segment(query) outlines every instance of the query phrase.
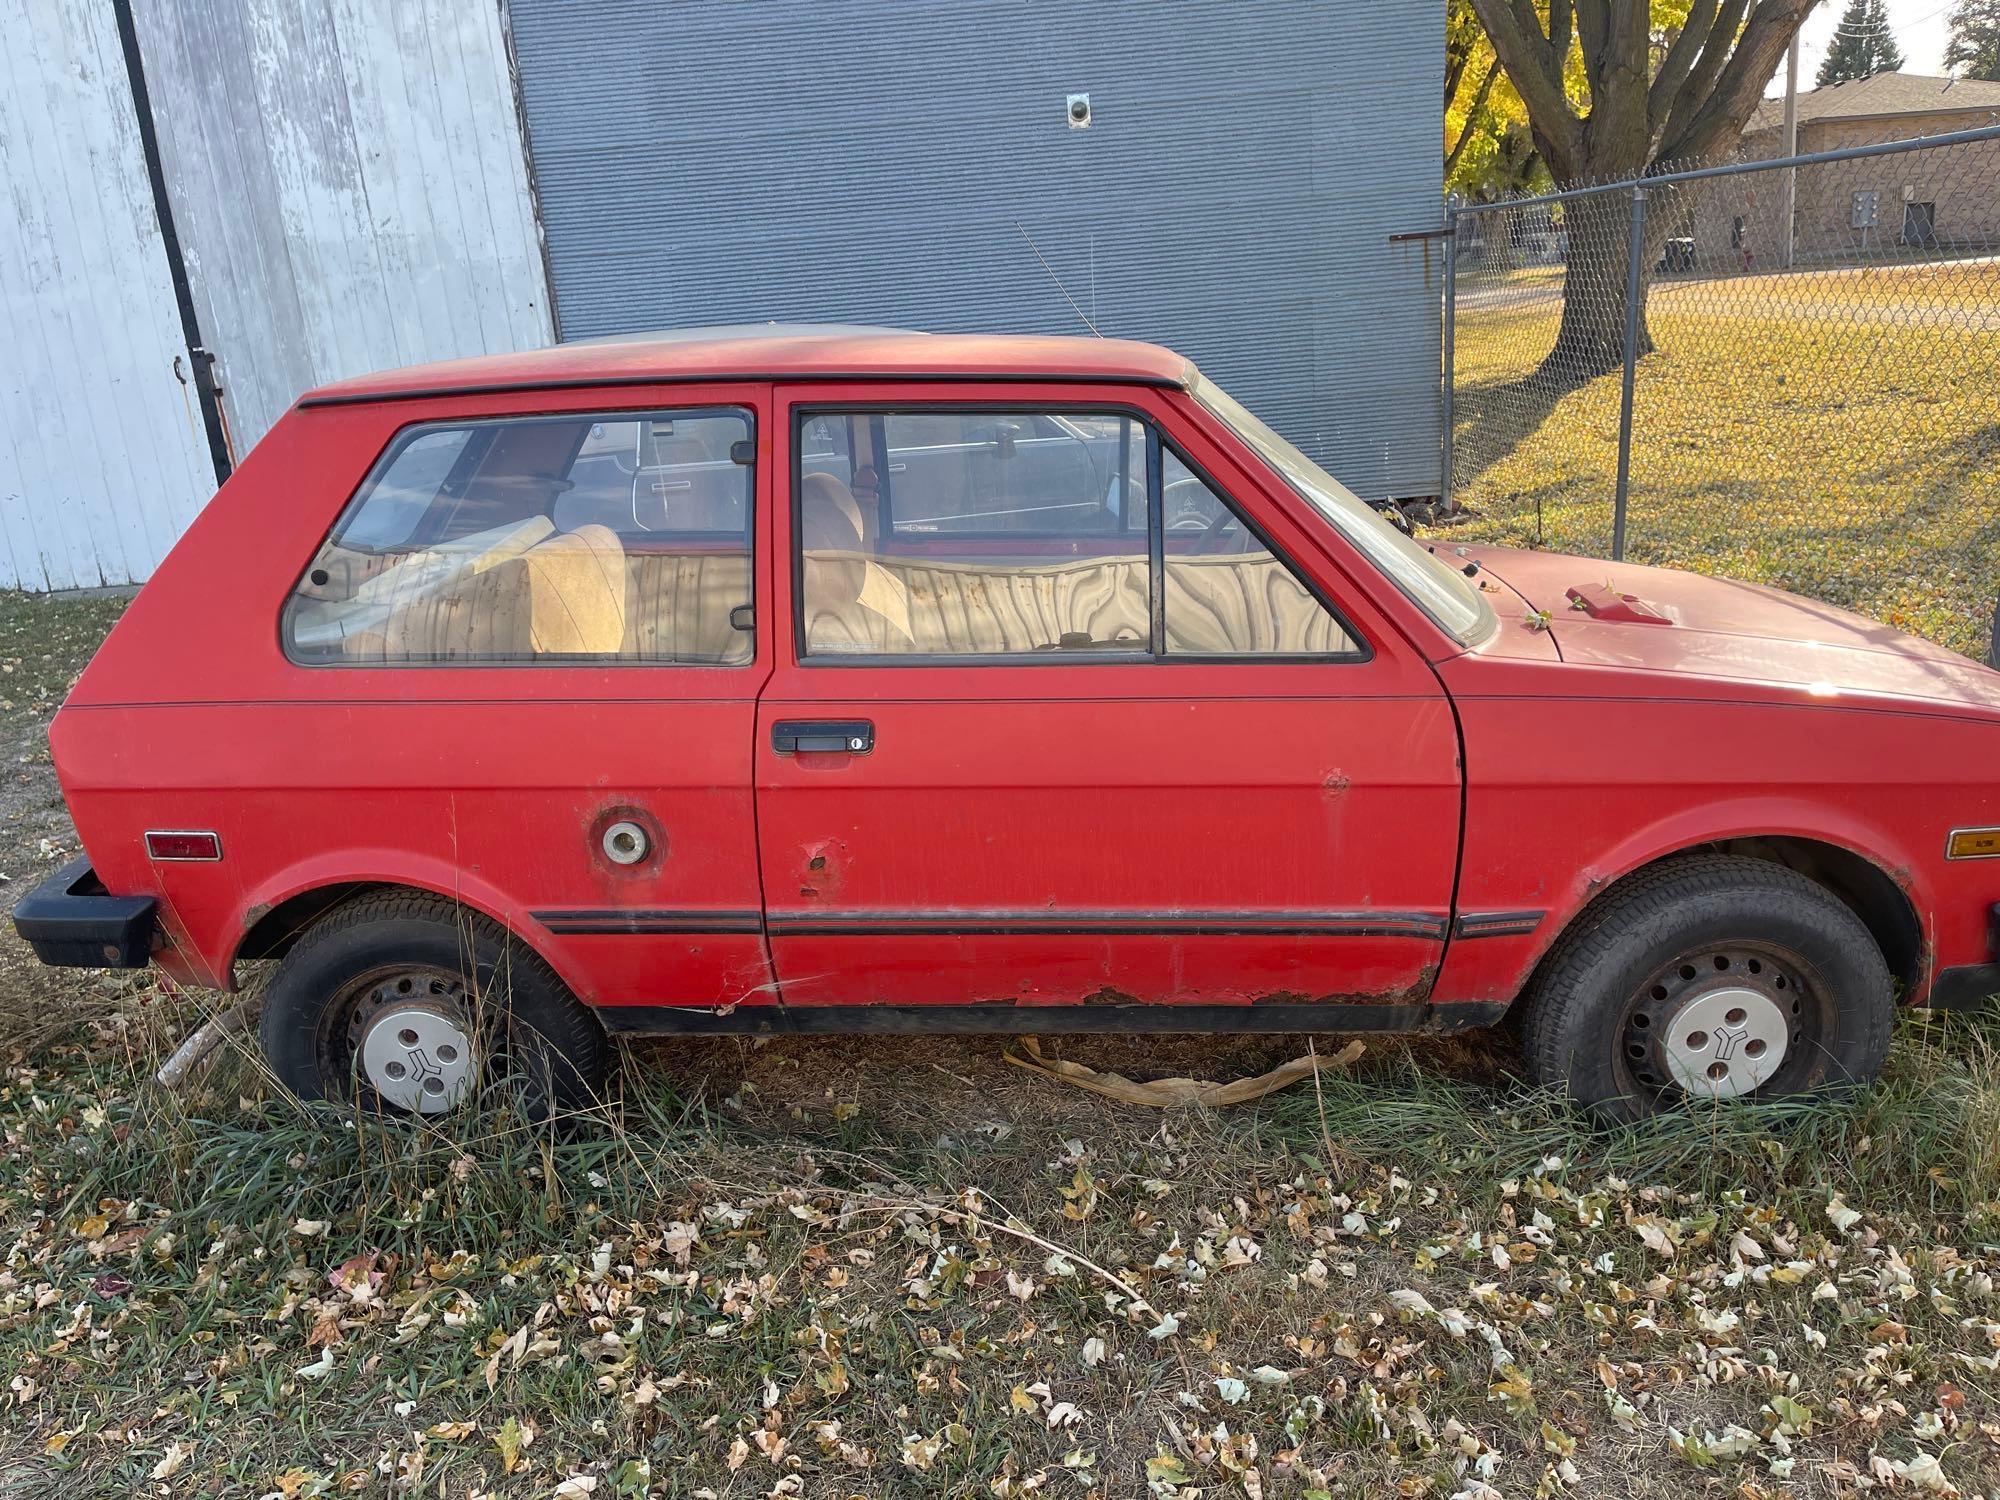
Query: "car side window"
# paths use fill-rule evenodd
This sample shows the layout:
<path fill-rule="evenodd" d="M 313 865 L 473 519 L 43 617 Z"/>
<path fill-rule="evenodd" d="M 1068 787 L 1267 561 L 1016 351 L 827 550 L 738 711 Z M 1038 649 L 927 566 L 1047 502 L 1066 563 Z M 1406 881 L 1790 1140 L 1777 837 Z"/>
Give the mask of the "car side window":
<path fill-rule="evenodd" d="M 1161 481 L 1165 649 L 1169 656 L 1341 655 L 1354 652 L 1355 643 L 1339 620 L 1171 448 L 1162 450 Z"/>
<path fill-rule="evenodd" d="M 968 409 L 952 411 L 815 413 L 801 424 L 797 519 L 806 649 L 809 654 L 908 656 L 1005 656 L 1088 650 L 1144 655 L 1151 637 L 1144 434 L 1139 422 L 1121 415 L 1081 428 L 1046 413 Z"/>
<path fill-rule="evenodd" d="M 308 567 L 284 610 L 282 636 L 288 656 L 304 664 L 489 663 L 620 661 L 729 665 L 751 661 L 753 482 L 751 413 L 728 409 L 540 417 L 418 426 L 403 431 L 364 481 Z"/>
<path fill-rule="evenodd" d="M 1362 648 L 1336 617 L 1145 421 L 1122 412 L 963 409 L 810 411 L 799 414 L 794 524 L 803 653 L 809 657 L 1047 659 L 1067 653 L 1100 659 L 1286 655 L 1354 657 Z"/>

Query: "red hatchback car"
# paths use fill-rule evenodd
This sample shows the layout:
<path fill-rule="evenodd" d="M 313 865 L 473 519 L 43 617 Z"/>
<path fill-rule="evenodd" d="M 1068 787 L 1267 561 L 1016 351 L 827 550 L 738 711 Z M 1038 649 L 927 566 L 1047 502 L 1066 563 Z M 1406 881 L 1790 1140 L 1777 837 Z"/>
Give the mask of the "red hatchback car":
<path fill-rule="evenodd" d="M 1966 1004 L 2000 991 L 1994 927 L 2000 884 L 2000 674 L 1868 620 L 1756 586 L 1557 555 L 1416 543 L 1169 350 L 1112 341 L 780 329 L 587 345 L 382 373 L 312 391 L 259 444 L 131 605 L 53 723 L 54 760 L 88 856 L 20 903 L 16 925 L 48 963 L 156 965 L 180 982 L 231 990 L 245 962 L 272 959 L 260 1029 L 274 1071 L 299 1094 L 432 1114 L 503 1076 L 555 1106 L 598 1085 L 610 1034 L 900 1030 L 1361 1031 L 1483 1026 L 1520 1003 L 1534 1076 L 1614 1115 L 1638 1116 L 1685 1096 L 1778 1096 L 1875 1074 L 1897 1003 Z"/>

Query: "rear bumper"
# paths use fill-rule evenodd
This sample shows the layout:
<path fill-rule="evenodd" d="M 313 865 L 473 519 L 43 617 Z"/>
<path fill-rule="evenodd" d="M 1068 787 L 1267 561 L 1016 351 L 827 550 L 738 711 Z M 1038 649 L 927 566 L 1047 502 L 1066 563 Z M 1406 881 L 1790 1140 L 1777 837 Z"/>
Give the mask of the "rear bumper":
<path fill-rule="evenodd" d="M 156 899 L 149 896 L 115 896 L 106 892 L 85 856 L 70 862 L 20 900 L 13 913 L 14 927 L 46 966 L 140 968 L 149 964 L 155 932 Z"/>

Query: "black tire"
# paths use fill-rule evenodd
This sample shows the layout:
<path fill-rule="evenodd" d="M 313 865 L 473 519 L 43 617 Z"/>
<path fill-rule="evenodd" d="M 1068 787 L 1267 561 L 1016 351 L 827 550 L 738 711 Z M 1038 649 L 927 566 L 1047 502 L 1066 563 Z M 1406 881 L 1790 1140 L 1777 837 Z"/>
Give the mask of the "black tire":
<path fill-rule="evenodd" d="M 1894 1008 L 1891 977 L 1879 947 L 1857 916 L 1833 894 L 1795 871 L 1765 861 L 1721 855 L 1695 855 L 1669 861 L 1623 880 L 1585 910 L 1545 959 L 1525 1001 L 1524 1040 L 1530 1077 L 1615 1122 L 1641 1119 L 1687 1099 L 1665 1051 L 1675 1011 L 1724 986 L 1745 986 L 1769 1000 L 1787 1031 L 1782 1059 L 1771 1074 L 1742 1097 L 1762 1100 L 1869 1082 L 1878 1075 L 1887 1053 Z"/>
<path fill-rule="evenodd" d="M 597 1096 L 609 1053 L 604 1031 L 589 1010 L 577 1001 L 546 962 L 492 921 L 444 898 L 400 891 L 357 896 L 330 911 L 299 937 L 265 984 L 259 1032 L 263 1053 L 279 1080 L 303 1099 L 332 1101 L 387 1113 L 402 1112 L 375 1093 L 357 1067 L 353 1031 L 359 986 L 401 965 L 457 977 L 469 1027 L 480 1037 L 478 1091 L 498 1084 L 510 1090 L 534 1119 L 585 1105 Z"/>

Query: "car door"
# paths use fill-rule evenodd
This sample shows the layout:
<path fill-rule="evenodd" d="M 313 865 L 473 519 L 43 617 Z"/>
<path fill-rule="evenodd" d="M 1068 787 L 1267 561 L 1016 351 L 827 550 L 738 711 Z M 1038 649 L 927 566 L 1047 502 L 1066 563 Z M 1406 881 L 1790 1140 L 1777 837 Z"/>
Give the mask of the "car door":
<path fill-rule="evenodd" d="M 790 565 L 772 675 L 759 702 L 755 771 L 760 856 L 773 965 L 787 1006 L 1261 1006 L 1274 1021 L 1299 1006 L 1327 1007 L 1326 1024 L 1409 1024 L 1443 949 L 1458 838 L 1459 779 L 1452 713 L 1428 665 L 1340 583 L 1305 535 L 1161 393 L 1068 387 L 859 385 L 780 389 L 774 548 Z M 955 427 L 990 446 L 980 490 L 929 484 L 896 457 L 918 432 L 937 448 Z M 1090 436 L 1085 467 L 1017 464 L 1022 445 L 991 438 L 1053 417 Z M 954 503 L 1000 514 L 997 524 L 949 514 Z"/>
<path fill-rule="evenodd" d="M 754 621 L 764 591 L 769 479 L 756 445 L 767 429 L 768 386 L 737 384 L 454 398 L 396 410 L 365 407 L 314 415 L 379 460 L 313 552 L 282 611 L 283 669 L 273 694 L 298 717 L 294 748 L 231 781 L 240 804 L 310 856 L 311 869 L 287 870 L 269 900 L 283 900 L 321 873 L 446 890 L 514 925 L 614 1027 L 621 1007 L 771 1004 L 774 990 L 763 943 L 749 744 L 770 652 Z"/>

